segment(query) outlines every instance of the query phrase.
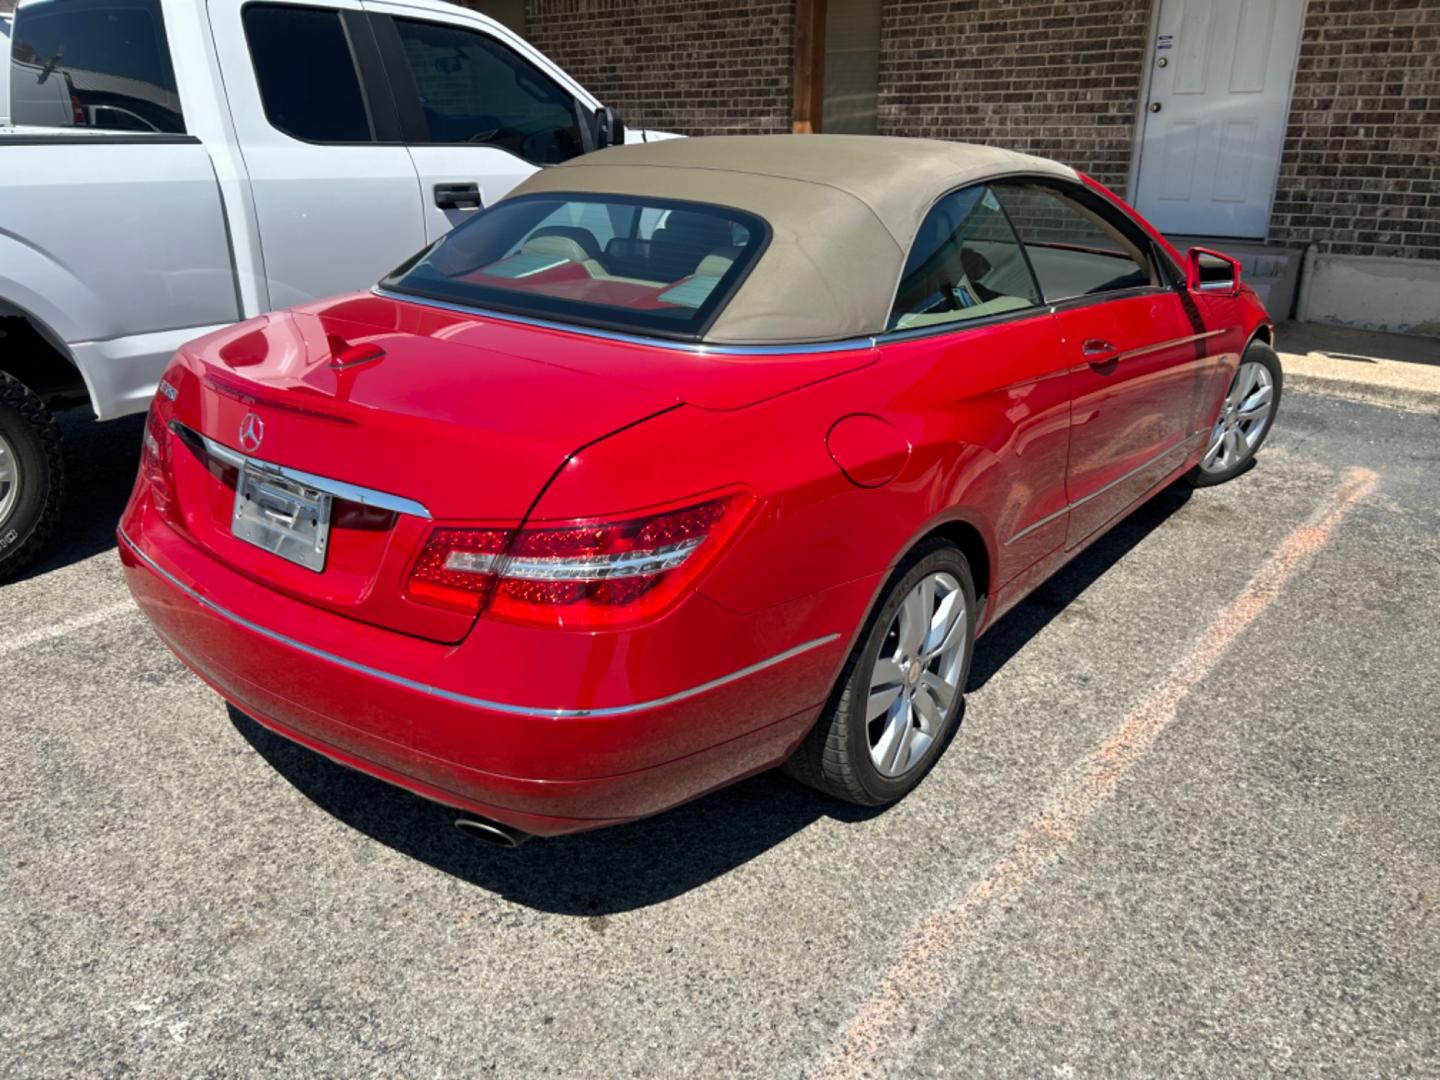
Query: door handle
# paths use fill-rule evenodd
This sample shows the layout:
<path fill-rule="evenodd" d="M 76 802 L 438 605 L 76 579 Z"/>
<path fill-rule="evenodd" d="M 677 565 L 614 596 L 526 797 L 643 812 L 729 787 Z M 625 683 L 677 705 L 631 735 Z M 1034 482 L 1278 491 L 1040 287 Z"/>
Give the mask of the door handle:
<path fill-rule="evenodd" d="M 1082 346 L 1082 353 L 1087 363 L 1093 366 L 1104 366 L 1117 360 L 1119 356 L 1119 349 L 1114 345 L 1102 339 L 1087 339 Z"/>
<path fill-rule="evenodd" d="M 435 205 L 441 209 L 479 209 L 482 204 L 478 183 L 436 183 L 434 187 Z"/>

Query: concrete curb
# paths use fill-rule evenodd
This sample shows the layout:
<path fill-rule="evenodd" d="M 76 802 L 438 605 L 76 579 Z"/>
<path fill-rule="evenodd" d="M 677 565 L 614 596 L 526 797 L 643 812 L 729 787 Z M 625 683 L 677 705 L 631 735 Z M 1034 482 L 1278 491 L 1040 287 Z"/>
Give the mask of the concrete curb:
<path fill-rule="evenodd" d="M 1302 392 L 1319 393 L 1412 412 L 1434 415 L 1440 415 L 1440 391 L 1407 389 L 1362 381 L 1342 379 L 1291 371 L 1282 361 L 1285 371 L 1285 388 Z"/>
<path fill-rule="evenodd" d="M 1332 395 L 1371 404 L 1425 414 L 1440 415 L 1440 367 L 1396 361 L 1380 360 L 1367 363 L 1336 359 L 1319 353 L 1280 353 L 1286 388 L 1299 391 Z"/>

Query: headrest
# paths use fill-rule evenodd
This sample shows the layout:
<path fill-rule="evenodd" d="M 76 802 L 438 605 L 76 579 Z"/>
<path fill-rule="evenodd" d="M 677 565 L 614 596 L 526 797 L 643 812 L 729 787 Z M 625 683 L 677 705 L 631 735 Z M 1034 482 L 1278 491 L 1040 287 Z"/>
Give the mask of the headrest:
<path fill-rule="evenodd" d="M 535 230 L 525 244 L 525 248 L 533 250 L 549 250 L 558 252 L 557 248 L 531 248 L 531 242 L 537 239 L 556 237 L 569 239 L 579 246 L 584 254 L 578 261 L 585 259 L 599 259 L 601 252 L 600 246 L 595 236 L 590 230 L 577 226 L 549 225 Z"/>
<path fill-rule="evenodd" d="M 697 276 L 706 276 L 721 277 L 728 271 L 740 254 L 740 247 L 729 246 L 717 249 L 704 257 L 693 272 Z"/>

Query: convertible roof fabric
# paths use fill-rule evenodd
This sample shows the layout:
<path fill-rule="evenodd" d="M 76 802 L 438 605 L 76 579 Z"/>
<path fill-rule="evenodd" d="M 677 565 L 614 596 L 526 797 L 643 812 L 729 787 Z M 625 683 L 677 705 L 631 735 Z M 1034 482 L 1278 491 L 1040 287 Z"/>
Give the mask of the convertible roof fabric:
<path fill-rule="evenodd" d="M 778 345 L 846 339 L 883 331 L 908 249 L 926 213 L 946 192 L 984 180 L 1015 175 L 1077 179 L 1076 171 L 1052 161 L 988 146 L 931 140 L 849 135 L 764 135 L 665 139 L 603 150 L 542 170 L 519 185 L 510 197 L 554 193 L 616 194 L 697 201 L 749 211 L 767 221 L 773 232 L 771 243 L 705 334 L 706 343 Z"/>

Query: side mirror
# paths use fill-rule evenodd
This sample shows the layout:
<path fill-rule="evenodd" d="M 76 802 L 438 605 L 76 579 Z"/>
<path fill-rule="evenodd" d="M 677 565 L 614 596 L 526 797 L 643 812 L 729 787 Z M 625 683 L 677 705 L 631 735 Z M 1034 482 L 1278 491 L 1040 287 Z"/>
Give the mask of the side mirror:
<path fill-rule="evenodd" d="M 625 139 L 625 128 L 618 109 L 611 106 L 603 106 L 596 112 L 597 132 L 596 145 L 598 149 L 614 146 L 624 145 Z"/>
<path fill-rule="evenodd" d="M 1232 296 L 1238 295 L 1242 265 L 1234 258 L 1206 248 L 1191 247 L 1187 255 L 1187 286 L 1190 290 Z"/>

